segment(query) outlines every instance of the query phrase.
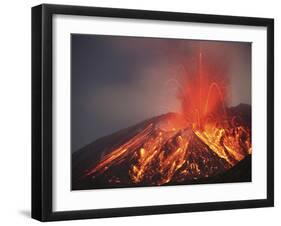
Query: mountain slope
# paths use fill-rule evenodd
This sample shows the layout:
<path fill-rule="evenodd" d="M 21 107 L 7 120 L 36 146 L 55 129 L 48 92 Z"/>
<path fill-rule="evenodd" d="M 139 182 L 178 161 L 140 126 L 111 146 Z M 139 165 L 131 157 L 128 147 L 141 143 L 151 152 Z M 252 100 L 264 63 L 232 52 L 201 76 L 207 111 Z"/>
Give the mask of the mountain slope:
<path fill-rule="evenodd" d="M 250 181 L 249 172 L 249 160 L 243 160 L 246 156 L 250 156 L 251 150 L 248 145 L 249 141 L 249 136 L 247 133 L 248 121 L 251 111 L 249 105 L 238 105 L 240 106 L 228 109 L 228 114 L 233 122 L 229 123 L 227 129 L 221 126 L 211 127 L 210 131 L 197 130 L 181 115 L 174 113 L 170 113 L 147 120 L 136 125 L 99 139 L 76 152 L 72 156 L 72 190 L 83 189 L 125 187 L 184 184 L 227 182 L 239 181 L 239 177 L 242 181 Z M 237 167 L 244 162 L 245 167 Z M 248 176 L 243 177 L 243 173 Z"/>

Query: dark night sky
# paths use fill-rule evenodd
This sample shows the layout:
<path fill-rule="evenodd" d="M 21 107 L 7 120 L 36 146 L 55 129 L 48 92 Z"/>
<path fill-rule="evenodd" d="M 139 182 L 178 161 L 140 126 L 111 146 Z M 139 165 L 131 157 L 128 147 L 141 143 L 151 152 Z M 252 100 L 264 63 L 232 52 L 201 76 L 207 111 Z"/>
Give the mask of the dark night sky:
<path fill-rule="evenodd" d="M 177 97 L 178 89 L 170 81 L 175 80 L 182 84 L 183 80 L 182 75 L 188 76 L 188 72 L 194 70 L 195 66 L 198 61 L 197 53 L 200 45 L 203 56 L 203 62 L 207 59 L 223 72 L 229 83 L 230 96 L 228 104 L 234 106 L 240 103 L 251 103 L 251 43 L 203 41 L 128 37 L 72 34 L 71 43 L 72 70 L 71 87 L 71 105 L 72 152 L 99 138 L 135 124 L 151 117 L 165 113 L 180 110 L 180 103 Z"/>

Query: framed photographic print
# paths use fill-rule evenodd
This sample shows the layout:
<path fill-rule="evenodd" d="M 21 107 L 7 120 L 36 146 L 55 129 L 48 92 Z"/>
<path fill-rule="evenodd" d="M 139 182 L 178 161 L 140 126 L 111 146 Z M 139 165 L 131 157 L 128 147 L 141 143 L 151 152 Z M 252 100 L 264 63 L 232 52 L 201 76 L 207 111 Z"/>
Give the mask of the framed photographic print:
<path fill-rule="evenodd" d="M 166 12 L 42 4 L 32 8 L 32 217 L 41 221 L 47 221 L 141 215 L 244 208 L 267 207 L 274 205 L 274 90 L 274 19 Z"/>

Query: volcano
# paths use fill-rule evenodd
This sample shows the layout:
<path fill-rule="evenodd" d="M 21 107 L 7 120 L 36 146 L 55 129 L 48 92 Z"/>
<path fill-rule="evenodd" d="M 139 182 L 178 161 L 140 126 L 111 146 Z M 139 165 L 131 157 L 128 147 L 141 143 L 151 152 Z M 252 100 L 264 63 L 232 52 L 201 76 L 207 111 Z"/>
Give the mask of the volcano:
<path fill-rule="evenodd" d="M 187 184 L 234 182 L 238 182 L 251 181 L 251 154 L 252 150 L 251 143 L 251 105 L 241 104 L 237 106 L 225 109 L 228 118 L 220 117 L 220 120 L 204 120 L 204 126 L 199 126 L 195 123 L 191 123 L 184 115 L 177 113 L 169 113 L 152 118 L 99 139 L 72 154 L 72 190 L 107 188 Z"/>
<path fill-rule="evenodd" d="M 175 185 L 186 184 L 211 183 L 240 182 L 251 181 L 251 156 L 252 152 L 251 133 L 251 106 L 246 104 L 240 104 L 234 107 L 229 107 L 230 87 L 228 75 L 221 66 L 213 63 L 212 59 L 206 56 L 203 65 L 203 54 L 200 46 L 198 53 L 198 60 L 195 71 L 184 71 L 181 80 L 173 79 L 166 81 L 174 85 L 178 92 L 176 98 L 182 107 L 177 113 L 171 112 L 148 119 L 135 125 L 99 139 L 72 154 L 72 190 L 146 186 Z"/>

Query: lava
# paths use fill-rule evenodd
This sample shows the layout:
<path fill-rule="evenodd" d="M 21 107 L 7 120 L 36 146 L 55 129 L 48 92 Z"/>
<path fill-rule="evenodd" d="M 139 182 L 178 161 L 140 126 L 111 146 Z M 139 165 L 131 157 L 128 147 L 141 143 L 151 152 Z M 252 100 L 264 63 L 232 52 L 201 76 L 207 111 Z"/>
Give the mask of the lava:
<path fill-rule="evenodd" d="M 178 97 L 181 101 L 182 105 L 182 113 L 167 114 L 160 119 L 147 125 L 132 137 L 117 147 L 111 148 L 103 158 L 93 166 L 86 170 L 84 175 L 94 181 L 101 178 L 109 184 L 113 186 L 117 184 L 132 185 L 160 185 L 172 183 L 179 183 L 185 181 L 193 181 L 214 176 L 226 171 L 252 153 L 251 138 L 251 129 L 244 123 L 239 122 L 235 116 L 229 114 L 227 104 L 227 90 L 225 81 L 212 79 L 212 71 L 207 68 L 203 68 L 203 56 L 200 50 L 199 55 L 199 66 L 198 75 L 192 80 L 186 83 L 186 87 L 180 87 Z M 122 172 L 118 174 L 118 170 Z"/>

